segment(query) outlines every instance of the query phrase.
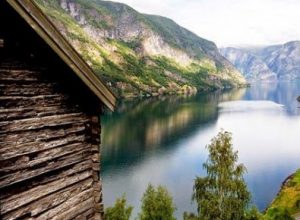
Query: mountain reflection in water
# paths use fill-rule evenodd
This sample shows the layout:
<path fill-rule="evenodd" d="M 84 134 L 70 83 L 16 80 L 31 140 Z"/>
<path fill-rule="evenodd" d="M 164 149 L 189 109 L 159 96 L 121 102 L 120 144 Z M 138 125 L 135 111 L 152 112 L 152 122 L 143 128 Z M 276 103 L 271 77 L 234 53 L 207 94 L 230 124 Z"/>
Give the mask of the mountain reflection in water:
<path fill-rule="evenodd" d="M 119 163 L 111 163 L 111 161 L 120 162 L 124 166 L 130 165 L 141 158 L 151 150 L 159 148 L 161 152 L 164 149 L 173 148 L 173 144 L 177 141 L 187 137 L 197 131 L 197 127 L 202 127 L 212 123 L 217 120 L 218 101 L 237 100 L 245 94 L 245 89 L 223 93 L 217 92 L 199 96 L 166 97 L 149 99 L 139 101 L 125 102 L 121 103 L 116 111 L 102 120 L 103 126 L 103 156 L 104 174 L 111 168 L 119 169 Z M 132 157 L 129 161 L 128 156 Z"/>
<path fill-rule="evenodd" d="M 122 102 L 114 113 L 107 113 L 102 119 L 102 175 L 105 206 L 112 205 L 116 198 L 126 193 L 128 202 L 135 206 L 134 215 L 138 212 L 142 194 L 149 183 L 166 185 L 172 194 L 177 207 L 177 215 L 180 219 L 183 211 L 195 211 L 195 206 L 191 204 L 193 181 L 196 175 L 205 175 L 202 166 L 208 156 L 205 147 L 221 128 L 233 132 L 234 148 L 239 151 L 240 161 L 246 165 L 248 169 L 246 180 L 253 195 L 253 201 L 260 209 L 264 209 L 276 194 L 284 178 L 300 166 L 300 149 L 298 145 L 299 141 L 300 121 L 298 104 L 296 98 L 300 93 L 300 82 L 284 82 L 272 84 L 259 84 L 247 89 L 240 89 L 223 92 L 216 92 L 187 97 L 167 97 L 128 101 Z"/>

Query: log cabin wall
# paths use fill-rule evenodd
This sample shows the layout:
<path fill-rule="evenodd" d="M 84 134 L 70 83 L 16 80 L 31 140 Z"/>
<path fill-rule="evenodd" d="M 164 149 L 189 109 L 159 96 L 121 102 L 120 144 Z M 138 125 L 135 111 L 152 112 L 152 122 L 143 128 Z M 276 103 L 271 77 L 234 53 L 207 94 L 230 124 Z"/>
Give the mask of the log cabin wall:
<path fill-rule="evenodd" d="M 101 219 L 103 211 L 101 185 L 99 178 L 100 160 L 99 148 L 100 142 L 100 115 L 102 106 L 96 98 L 57 56 L 22 20 L 15 18 L 8 24 L 0 23 L 0 37 L 4 42 L 4 48 L 0 46 L 0 219 Z M 13 11 L 6 9 L 1 15 L 16 16 Z"/>
<path fill-rule="evenodd" d="M 1 173 L 0 182 L 1 218 L 6 219 L 12 219 L 30 217 L 45 219 L 51 219 L 55 217 L 59 219 L 69 219 L 81 215 L 91 216 L 96 208 L 100 211 L 99 207 L 101 188 L 98 177 L 99 165 L 99 148 L 100 131 L 98 116 L 86 114 L 77 106 L 68 101 L 68 95 L 60 91 L 57 83 L 46 80 L 40 70 L 35 70 L 6 63 L 0 66 L 0 141 L 1 145 L 0 152 L 0 163 Z"/>

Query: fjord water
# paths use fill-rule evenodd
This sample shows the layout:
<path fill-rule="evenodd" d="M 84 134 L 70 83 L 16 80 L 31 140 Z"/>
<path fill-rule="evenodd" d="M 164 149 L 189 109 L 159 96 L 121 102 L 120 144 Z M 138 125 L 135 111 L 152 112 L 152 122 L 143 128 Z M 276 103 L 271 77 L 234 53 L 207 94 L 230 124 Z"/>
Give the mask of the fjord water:
<path fill-rule="evenodd" d="M 177 207 L 177 215 L 180 219 L 184 211 L 195 211 L 195 204 L 191 204 L 191 198 L 194 178 L 205 174 L 202 165 L 207 159 L 207 151 L 205 147 L 216 134 L 222 129 L 232 132 L 234 149 L 239 151 L 239 162 L 244 163 L 248 170 L 245 179 L 252 194 L 253 203 L 263 211 L 276 195 L 286 177 L 300 167 L 300 105 L 296 99 L 300 92 L 300 81 L 292 82 L 268 83 L 253 85 L 249 88 L 239 89 L 222 92 L 216 92 L 186 97 L 166 97 L 122 102 L 114 113 L 106 114 L 102 119 L 102 171 L 104 202 L 106 207 L 112 205 L 117 197 L 121 197 L 125 193 L 129 204 L 135 206 L 134 215 L 139 211 L 141 197 L 149 183 L 156 185 L 161 184 L 166 186 L 172 195 Z"/>

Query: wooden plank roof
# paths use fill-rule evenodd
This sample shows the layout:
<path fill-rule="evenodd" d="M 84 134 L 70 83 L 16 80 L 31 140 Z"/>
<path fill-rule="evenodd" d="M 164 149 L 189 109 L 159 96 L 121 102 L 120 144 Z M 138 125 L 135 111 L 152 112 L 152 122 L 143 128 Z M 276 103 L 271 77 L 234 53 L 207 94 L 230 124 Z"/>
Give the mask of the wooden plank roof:
<path fill-rule="evenodd" d="M 58 55 L 74 72 L 89 88 L 109 109 L 113 110 L 116 102 L 116 98 L 109 88 L 99 79 L 91 68 L 83 59 L 79 54 L 60 32 L 57 29 L 51 21 L 47 17 L 37 5 L 31 0 L 6 0 L 21 16 L 43 39 Z"/>

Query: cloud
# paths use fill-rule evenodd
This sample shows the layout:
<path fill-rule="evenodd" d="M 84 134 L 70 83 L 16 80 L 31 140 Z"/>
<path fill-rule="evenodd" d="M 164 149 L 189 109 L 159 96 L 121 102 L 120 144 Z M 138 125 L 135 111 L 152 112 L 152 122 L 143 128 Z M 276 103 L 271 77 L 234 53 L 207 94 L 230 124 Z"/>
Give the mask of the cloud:
<path fill-rule="evenodd" d="M 293 40 L 300 40 L 300 1 L 296 0 L 204 0 L 117 0 L 131 6 L 141 12 L 151 14 L 156 14 L 168 17 L 199 35 L 200 36 L 216 42 L 218 46 L 241 45 L 266 45 L 282 43 Z"/>

